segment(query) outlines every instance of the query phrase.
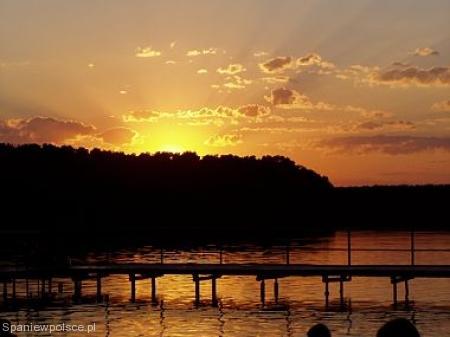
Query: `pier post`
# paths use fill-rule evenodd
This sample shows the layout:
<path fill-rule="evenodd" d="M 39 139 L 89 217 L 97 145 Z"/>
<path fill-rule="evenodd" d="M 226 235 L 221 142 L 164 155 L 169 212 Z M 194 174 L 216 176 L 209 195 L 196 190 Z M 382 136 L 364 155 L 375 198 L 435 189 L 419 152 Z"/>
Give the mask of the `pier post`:
<path fill-rule="evenodd" d="M 6 303 L 8 300 L 8 294 L 7 285 L 7 281 L 4 281 L 3 284 L 3 301 Z"/>
<path fill-rule="evenodd" d="M 261 279 L 260 284 L 260 297 L 262 306 L 266 305 L 265 304 L 265 280 L 263 279 Z"/>
<path fill-rule="evenodd" d="M 82 295 L 82 280 L 77 278 L 73 280 L 74 284 L 74 299 L 75 301 L 79 301 L 81 299 Z"/>
<path fill-rule="evenodd" d="M 96 297 L 97 301 L 101 301 L 102 297 L 102 279 L 100 274 L 97 274 L 96 277 Z"/>
<path fill-rule="evenodd" d="M 215 276 L 213 275 L 211 280 L 212 284 L 211 286 L 212 296 L 212 306 L 215 307 L 218 305 L 217 294 L 217 280 Z"/>
<path fill-rule="evenodd" d="M 25 281 L 26 294 L 26 298 L 30 298 L 30 291 L 29 280 L 27 277 Z"/>
<path fill-rule="evenodd" d="M 44 298 L 46 294 L 46 284 L 45 279 L 42 279 L 41 288 L 41 294 L 42 298 Z"/>
<path fill-rule="evenodd" d="M 286 247 L 286 264 L 289 265 L 290 263 L 290 249 L 289 242 Z"/>
<path fill-rule="evenodd" d="M 395 277 L 392 277 L 391 281 L 393 286 L 393 305 L 396 306 L 397 306 L 398 300 L 397 283 Z"/>
<path fill-rule="evenodd" d="M 131 285 L 131 295 L 130 300 L 133 304 L 136 300 L 136 275 L 134 274 L 129 274 L 129 278 Z"/>
<path fill-rule="evenodd" d="M 200 304 L 200 279 L 198 274 L 194 274 L 193 277 L 195 285 L 195 306 L 197 306 L 197 308 Z"/>
<path fill-rule="evenodd" d="M 352 261 L 352 247 L 351 234 L 351 230 L 348 230 L 347 233 L 347 261 L 349 266 L 351 265 Z"/>
<path fill-rule="evenodd" d="M 16 299 L 16 280 L 14 277 L 12 280 L 12 298 L 14 302 Z"/>
<path fill-rule="evenodd" d="M 415 233 L 413 229 L 411 232 L 411 265 L 415 265 Z"/>
<path fill-rule="evenodd" d="M 405 279 L 404 283 L 405 285 L 405 304 L 409 304 L 409 286 L 408 279 Z"/>
<path fill-rule="evenodd" d="M 156 277 L 152 276 L 154 277 L 151 277 L 151 300 L 152 304 L 157 304 L 156 284 Z"/>
<path fill-rule="evenodd" d="M 323 279 L 324 284 L 325 282 L 325 293 L 324 291 L 325 299 L 325 305 L 327 309 L 329 306 L 329 296 L 330 292 L 329 291 L 329 281 L 328 276 L 324 276 Z"/>
<path fill-rule="evenodd" d="M 344 307 L 344 288 L 343 277 L 341 276 L 339 283 L 340 300 L 340 303 L 341 307 Z"/>
<path fill-rule="evenodd" d="M 274 280 L 274 295 L 275 303 L 278 304 L 279 294 L 279 287 L 278 280 L 276 277 Z"/>
<path fill-rule="evenodd" d="M 52 279 L 51 276 L 48 280 L 48 292 L 51 296 L 52 293 L 52 289 L 53 291 L 52 286 Z"/>

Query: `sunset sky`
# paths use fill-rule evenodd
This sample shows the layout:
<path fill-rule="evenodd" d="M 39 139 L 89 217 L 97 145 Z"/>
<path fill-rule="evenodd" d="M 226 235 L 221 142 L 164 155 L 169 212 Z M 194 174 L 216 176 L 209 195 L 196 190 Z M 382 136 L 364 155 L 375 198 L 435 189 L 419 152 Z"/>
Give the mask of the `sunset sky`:
<path fill-rule="evenodd" d="M 329 177 L 335 185 L 418 183 L 450 183 L 450 1 L 446 0 L 327 0 L 178 0 L 65 0 L 0 0 L 0 142 L 69 144 L 75 146 L 98 147 L 129 152 L 182 151 L 193 150 L 202 155 L 212 153 L 231 153 L 242 155 L 282 154 Z"/>

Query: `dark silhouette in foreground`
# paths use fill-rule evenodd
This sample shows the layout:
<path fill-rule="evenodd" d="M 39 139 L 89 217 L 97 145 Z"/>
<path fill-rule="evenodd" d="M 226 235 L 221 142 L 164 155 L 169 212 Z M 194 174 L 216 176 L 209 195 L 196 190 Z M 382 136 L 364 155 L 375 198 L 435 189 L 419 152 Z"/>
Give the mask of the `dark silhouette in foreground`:
<path fill-rule="evenodd" d="M 376 337 L 420 337 L 419 333 L 415 326 L 408 320 L 403 318 L 398 318 L 390 321 L 384 324 L 378 331 Z M 319 323 L 310 328 L 307 333 L 307 337 L 332 337 L 331 332 L 327 326 L 323 324 Z"/>
<path fill-rule="evenodd" d="M 307 337 L 331 337 L 331 333 L 327 326 L 323 324 L 316 324 L 308 330 L 307 335 Z"/>
<path fill-rule="evenodd" d="M 419 333 L 415 326 L 408 320 L 403 318 L 398 318 L 388 322 L 380 328 L 377 334 L 377 337 L 420 337 Z"/>

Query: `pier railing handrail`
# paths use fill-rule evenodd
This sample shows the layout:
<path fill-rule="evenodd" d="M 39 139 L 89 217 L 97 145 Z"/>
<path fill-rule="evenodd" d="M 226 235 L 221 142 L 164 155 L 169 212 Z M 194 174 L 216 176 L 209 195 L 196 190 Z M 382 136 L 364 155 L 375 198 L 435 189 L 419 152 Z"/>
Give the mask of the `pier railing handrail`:
<path fill-rule="evenodd" d="M 352 253 L 357 252 L 408 252 L 410 255 L 410 265 L 416 265 L 416 253 L 431 252 L 450 252 L 450 248 L 416 248 L 416 231 L 412 230 L 410 232 L 409 248 L 354 248 L 352 242 L 352 231 L 348 230 L 346 234 L 346 247 L 337 247 L 321 248 L 301 246 L 301 251 L 320 252 L 347 252 L 347 265 L 352 266 Z M 285 256 L 285 264 L 290 264 L 291 258 L 291 251 L 294 247 L 290 245 L 286 245 L 282 246 L 275 246 L 284 252 Z M 218 254 L 219 264 L 224 264 L 224 249 L 222 248 L 214 250 L 199 251 L 199 253 L 208 254 Z M 165 257 L 171 253 L 161 248 L 159 254 L 160 255 L 159 259 L 161 264 L 165 264 Z M 245 252 L 252 252 L 251 250 L 245 250 Z M 259 250 L 255 250 L 254 252 L 262 252 Z"/>

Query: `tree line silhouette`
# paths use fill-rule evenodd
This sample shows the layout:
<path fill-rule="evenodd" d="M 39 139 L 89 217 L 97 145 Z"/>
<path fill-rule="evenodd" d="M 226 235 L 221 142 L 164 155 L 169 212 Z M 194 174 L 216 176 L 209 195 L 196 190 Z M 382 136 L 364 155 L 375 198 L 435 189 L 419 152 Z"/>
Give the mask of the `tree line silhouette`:
<path fill-rule="evenodd" d="M 289 235 L 295 232 L 318 230 L 332 230 L 342 227 L 383 226 L 397 228 L 413 223 L 444 226 L 447 219 L 443 200 L 449 200 L 450 186 L 418 186 L 347 188 L 334 188 L 327 178 L 282 156 L 246 157 L 227 155 L 201 157 L 192 152 L 181 153 L 127 154 L 97 149 L 90 150 L 65 146 L 27 144 L 18 146 L 0 143 L 1 209 L 3 227 L 15 230 L 48 230 L 57 232 L 98 231 L 157 234 L 163 232 L 170 235 L 184 235 L 197 231 L 208 237 L 228 235 L 235 237 L 247 232 L 255 236 L 285 231 Z"/>

